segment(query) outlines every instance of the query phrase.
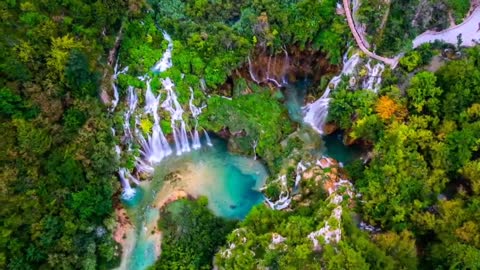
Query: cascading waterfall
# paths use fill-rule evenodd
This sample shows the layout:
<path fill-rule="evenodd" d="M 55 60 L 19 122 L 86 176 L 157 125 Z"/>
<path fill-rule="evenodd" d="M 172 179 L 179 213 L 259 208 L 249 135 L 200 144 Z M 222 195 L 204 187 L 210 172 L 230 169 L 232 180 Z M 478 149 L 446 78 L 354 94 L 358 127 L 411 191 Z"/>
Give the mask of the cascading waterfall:
<path fill-rule="evenodd" d="M 173 42 L 169 34 L 164 31 L 162 32 L 164 40 L 167 40 L 168 44 L 167 49 L 160 60 L 155 65 L 153 69 L 153 71 L 159 72 L 163 72 L 173 66 L 171 56 L 172 58 Z"/>
<path fill-rule="evenodd" d="M 299 186 L 300 182 L 302 178 L 302 173 L 307 170 L 307 169 L 310 164 L 303 165 L 302 161 L 299 161 L 296 168 L 296 174 L 294 186 L 294 189 L 297 189 Z"/>
<path fill-rule="evenodd" d="M 365 66 L 367 68 L 368 74 L 367 72 L 367 77 L 363 82 L 362 87 L 363 89 L 367 89 L 373 91 L 377 93 L 379 89 L 381 84 L 382 78 L 381 76 L 384 70 L 384 64 L 380 62 L 374 65 L 372 69 L 370 61 L 370 59 Z"/>
<path fill-rule="evenodd" d="M 139 185 L 139 181 L 129 173 L 127 169 L 120 167 L 118 171 L 118 176 L 119 174 L 120 181 L 122 188 L 122 198 L 126 199 L 127 200 L 131 198 L 136 194 L 135 189 L 132 188 L 130 184 L 129 180 L 132 180 L 135 184 Z M 115 149 L 116 155 L 118 160 L 120 160 L 121 154 L 121 150 L 120 146 L 116 145 L 115 144 Z"/>
<path fill-rule="evenodd" d="M 284 61 L 282 67 L 282 74 L 281 83 L 275 78 L 271 76 L 270 72 L 272 66 L 274 67 L 276 66 L 276 58 L 274 57 L 273 61 L 273 66 L 272 64 L 272 56 L 270 55 L 268 59 L 267 67 L 264 78 L 258 78 L 255 74 L 250 56 L 247 58 L 249 66 L 248 68 L 250 76 L 253 81 L 258 84 L 266 82 L 270 82 L 274 83 L 277 87 L 282 87 L 288 84 L 286 77 L 287 70 L 289 66 L 290 59 L 287 51 L 284 47 L 283 49 L 284 53 Z"/>
<path fill-rule="evenodd" d="M 165 101 L 160 106 L 170 113 L 171 119 L 171 123 L 172 131 L 175 143 L 177 156 L 182 154 L 182 153 L 190 151 L 190 147 L 187 134 L 185 121 L 183 119 L 183 109 L 179 103 L 175 92 L 173 89 L 174 85 L 170 78 L 166 78 L 161 80 L 162 85 L 167 92 L 167 97 Z M 178 128 L 178 122 L 181 125 Z"/>
<path fill-rule="evenodd" d="M 342 78 L 342 76 L 346 76 L 352 74 L 356 65 L 357 65 L 360 59 L 360 57 L 357 53 L 350 57 L 347 61 L 345 55 L 344 58 L 343 68 L 340 74 L 332 78 L 327 87 L 323 95 L 319 99 L 314 102 L 303 107 L 304 122 L 309 124 L 312 128 L 318 132 L 318 133 L 323 134 L 323 127 L 327 120 L 330 98 L 330 94 L 333 89 L 335 89 Z"/>
<path fill-rule="evenodd" d="M 204 133 L 206 141 L 208 146 L 213 146 L 212 142 L 211 141 L 207 131 L 205 130 L 204 129 Z"/>
<path fill-rule="evenodd" d="M 124 115 L 124 121 L 123 125 L 124 133 L 123 143 L 128 146 L 128 152 L 131 152 L 132 147 L 132 143 L 136 140 L 141 146 L 140 152 L 141 156 L 136 158 L 136 171 L 148 174 L 153 174 L 154 170 L 153 165 L 159 162 L 173 152 L 161 128 L 161 121 L 159 113 L 159 107 L 166 110 L 171 115 L 171 127 L 177 156 L 190 151 L 190 143 L 187 134 L 187 126 L 183 118 L 183 109 L 179 102 L 174 89 L 175 85 L 170 78 L 161 79 L 161 83 L 166 93 L 165 101 L 161 102 L 161 94 L 155 95 L 152 90 L 151 79 L 147 74 L 138 78 L 146 84 L 145 99 L 145 103 L 143 112 L 137 113 L 138 97 L 134 87 L 130 85 L 127 89 L 127 109 Z M 156 63 L 152 69 L 153 72 L 161 73 L 172 67 L 172 58 L 173 42 L 170 36 L 165 32 L 163 32 L 164 39 L 168 41 L 168 46 L 161 59 Z M 191 93 L 189 104 L 192 115 L 195 121 L 195 127 L 191 133 L 192 143 L 192 148 L 197 149 L 201 147 L 200 136 L 198 130 L 198 117 L 205 106 L 197 107 L 193 104 L 194 98 L 193 89 L 190 89 Z M 141 183 L 125 168 L 119 168 L 119 177 L 123 188 L 122 197 L 126 199 L 132 198 L 136 191 L 130 186 L 130 180 L 137 185 Z M 118 72 L 119 67 L 117 61 L 112 78 L 113 98 L 110 112 L 114 111 L 119 101 L 119 96 L 118 89 L 116 82 L 118 75 L 125 74 L 128 70 L 128 66 Z M 150 134 L 144 135 L 139 128 L 142 118 L 150 116 L 153 117 L 153 126 Z M 119 159 L 121 154 L 121 147 L 116 145 L 115 149 Z M 206 141 L 209 146 L 212 145 L 207 133 L 205 132 Z M 201 81 L 202 90 L 206 91 L 206 85 L 204 81 Z M 132 116 L 135 120 L 135 125 L 131 126 Z"/>
<path fill-rule="evenodd" d="M 160 124 L 160 118 L 158 114 L 158 110 L 160 99 L 160 93 L 156 98 L 151 89 L 151 79 L 146 79 L 147 90 L 145 96 L 145 114 L 152 114 L 154 119 L 154 124 L 152 130 L 152 135 L 149 134 L 146 140 L 140 132 L 137 133 L 142 148 L 141 152 L 144 158 L 151 164 L 158 163 L 165 157 L 171 154 L 172 151 L 161 129 Z"/>
<path fill-rule="evenodd" d="M 287 179 L 286 175 L 282 175 L 275 181 L 279 181 L 281 185 L 282 190 L 280 194 L 279 198 L 277 201 L 273 202 L 268 198 L 266 196 L 265 200 L 270 207 L 275 210 L 281 210 L 287 208 L 290 204 L 292 200 L 292 199 L 288 190 L 287 183 Z"/>
<path fill-rule="evenodd" d="M 128 142 L 129 146 L 133 139 L 133 135 L 131 131 L 130 124 L 130 119 L 136 108 L 138 101 L 138 97 L 133 87 L 129 86 L 127 90 L 128 94 L 127 103 L 128 101 L 128 108 L 124 115 L 124 125 L 123 123 L 125 138 Z"/>
<path fill-rule="evenodd" d="M 256 150 L 258 143 L 258 139 L 254 140 L 253 139 L 251 146 L 252 144 L 253 152 L 253 159 L 256 160 L 257 158 Z"/>
<path fill-rule="evenodd" d="M 122 194 L 122 198 L 123 198 L 127 200 L 131 198 L 135 195 L 135 191 L 130 185 L 129 180 L 126 175 L 126 171 L 128 171 L 124 168 L 120 168 L 118 174 L 119 172 L 119 176 L 121 184 L 123 189 Z"/>
<path fill-rule="evenodd" d="M 262 82 L 258 80 L 254 74 L 252 64 L 250 57 L 251 56 L 248 56 L 249 72 L 251 78 L 255 83 L 259 84 Z"/>
<path fill-rule="evenodd" d="M 111 80 L 112 81 L 111 85 L 113 90 L 113 94 L 114 98 L 113 97 L 112 104 L 110 110 L 110 112 L 113 112 L 117 106 L 119 101 L 119 95 L 118 88 L 115 82 L 120 74 L 125 74 L 128 70 L 128 66 L 123 69 L 124 70 L 118 71 L 118 57 L 115 65 L 114 68 L 114 73 Z"/>
<path fill-rule="evenodd" d="M 202 109 L 206 107 L 205 105 L 201 107 L 197 107 L 193 104 L 194 98 L 194 93 L 192 88 L 191 87 L 189 88 L 191 96 L 190 94 L 189 106 L 193 117 L 195 121 L 195 125 L 192 137 L 192 148 L 195 149 L 199 149 L 201 146 L 198 130 L 198 115 L 200 115 L 202 111 Z"/>

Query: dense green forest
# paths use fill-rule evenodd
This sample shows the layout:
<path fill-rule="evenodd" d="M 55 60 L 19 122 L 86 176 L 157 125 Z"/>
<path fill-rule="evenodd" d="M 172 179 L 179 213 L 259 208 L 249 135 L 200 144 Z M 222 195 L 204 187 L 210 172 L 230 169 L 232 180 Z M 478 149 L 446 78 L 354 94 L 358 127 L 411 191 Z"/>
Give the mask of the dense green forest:
<path fill-rule="evenodd" d="M 316 156 L 321 148 L 320 136 L 308 127 L 291 119 L 286 108 L 286 89 L 270 82 L 255 83 L 252 66 L 267 68 L 273 60 L 280 65 L 271 71 L 292 83 L 308 78 L 305 101 L 311 102 L 320 97 L 328 83 L 351 53 L 354 41 L 342 12 L 333 0 L 272 0 L 212 1 L 208 0 L 114 1 L 108 0 L 24 1 L 0 1 L 0 128 L 2 135 L 0 146 L 0 269 L 111 269 L 120 266 L 122 247 L 111 238 L 117 224 L 114 209 L 121 206 L 117 168 L 124 167 L 133 172 L 141 150 L 137 143 L 117 159 L 115 146 L 122 143 L 123 117 L 129 106 L 121 101 L 115 113 L 109 110 L 113 100 L 112 75 L 116 64 L 130 68 L 115 79 L 121 96 L 126 96 L 130 85 L 140 94 L 147 86 L 141 76 L 150 76 L 154 94 L 167 95 L 160 82 L 167 77 L 171 78 L 188 127 L 199 125 L 202 129 L 227 138 L 229 151 L 261 159 L 270 173 L 263 192 L 268 199 L 280 199 L 283 194 L 293 195 L 291 205 L 285 210 L 274 210 L 265 203 L 254 207 L 243 221 L 230 220 L 215 216 L 208 208 L 207 198 L 177 201 L 161 209 L 158 227 L 163 233 L 162 254 L 152 269 L 211 269 L 213 264 L 223 269 L 480 269 L 480 47 L 466 48 L 438 43 L 412 49 L 411 39 L 426 30 L 448 28 L 449 16 L 457 23 L 462 21 L 471 6 L 467 0 L 419 1 L 364 1 L 354 15 L 365 28 L 368 41 L 378 53 L 392 56 L 404 53 L 396 68 L 384 67 L 379 93 L 363 89 L 360 83 L 345 77 L 331 94 L 328 117 L 329 125 L 343 132 L 344 143 L 360 146 L 364 152 L 363 159 L 343 166 L 335 162 L 327 166 L 319 165 Z M 173 38 L 172 67 L 162 73 L 151 71 L 169 45 L 164 32 Z M 138 126 L 145 137 L 152 132 L 154 123 L 147 117 L 132 119 L 125 125 Z M 167 138 L 172 141 L 171 115 L 162 110 L 160 125 Z M 366 57 L 360 53 L 363 63 L 352 74 L 358 78 L 367 78 Z M 189 111 L 189 102 L 204 108 L 196 124 Z M 372 233 L 360 227 L 363 222 L 373 226 Z M 299 174 L 300 162 L 311 165 Z M 342 237 L 331 241 L 326 232 Z M 348 178 L 353 185 L 338 184 Z M 440 67 L 431 68 L 436 58 Z M 314 231 L 324 235 L 310 237 Z"/>
<path fill-rule="evenodd" d="M 126 1 L 1 1 L 0 6 L 1 27 L 0 52 L 0 121 L 2 136 L 0 147 L 1 185 L 0 202 L 2 206 L 0 213 L 0 269 L 39 269 L 110 268 L 117 263 L 116 246 L 111 236 L 114 221 L 112 217 L 114 196 L 118 188 L 115 172 L 116 166 L 110 129 L 111 123 L 99 98 L 102 79 L 107 67 L 108 53 L 114 44 L 116 35 L 131 8 Z"/>
<path fill-rule="evenodd" d="M 363 140 L 373 145 L 373 158 L 367 166 L 354 166 L 351 174 L 357 188 L 363 195 L 362 202 L 358 207 L 364 218 L 374 224 L 399 232 L 406 230 L 413 231 L 422 250 L 422 265 L 427 268 L 436 268 L 444 269 L 453 266 L 457 268 L 474 269 L 479 267 L 480 249 L 478 240 L 479 174 L 480 120 L 479 116 L 480 84 L 480 49 L 476 47 L 465 51 L 463 59 L 450 62 L 434 73 L 417 68 L 405 89 L 398 89 L 397 84 L 385 85 L 378 96 L 367 96 L 357 91 L 353 92 L 346 88 L 334 93 L 334 100 L 329 117 L 347 130 L 354 139 Z M 356 119 L 349 122 L 340 122 L 345 118 Z M 406 72 L 401 69 L 394 72 L 391 76 L 398 76 L 395 72 Z"/>

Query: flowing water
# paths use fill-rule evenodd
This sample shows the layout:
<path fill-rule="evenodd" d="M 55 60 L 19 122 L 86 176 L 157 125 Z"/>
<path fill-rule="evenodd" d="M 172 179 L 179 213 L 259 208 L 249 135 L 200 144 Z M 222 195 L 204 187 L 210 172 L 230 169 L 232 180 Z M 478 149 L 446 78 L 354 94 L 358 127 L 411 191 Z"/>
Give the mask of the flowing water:
<path fill-rule="evenodd" d="M 314 102 L 303 107 L 303 112 L 304 114 L 303 121 L 311 126 L 315 130 L 319 133 L 323 135 L 323 127 L 325 124 L 327 119 L 330 100 L 330 95 L 331 91 L 337 87 L 338 83 L 340 83 L 342 76 L 347 76 L 353 73 L 354 69 L 360 60 L 360 57 L 357 53 L 348 59 L 346 58 L 348 51 L 344 57 L 343 69 L 340 74 L 332 78 L 327 87 L 323 95 L 319 99 Z"/>
<path fill-rule="evenodd" d="M 304 105 L 304 101 L 307 91 L 308 86 L 311 84 L 311 81 L 307 79 L 298 81 L 294 84 L 288 85 L 286 86 L 284 95 L 286 100 L 285 104 L 287 108 L 290 118 L 294 121 L 299 123 L 303 123 L 302 106 Z"/>
<path fill-rule="evenodd" d="M 227 150 L 226 142 L 212 136 L 211 141 L 214 147 L 204 147 L 198 150 L 183 154 L 181 156 L 171 155 L 156 166 L 153 180 L 149 182 L 143 182 L 136 189 L 135 197 L 123 201 L 134 227 L 134 232 L 129 240 L 132 248 L 125 257 L 122 268 L 131 270 L 144 269 L 153 264 L 159 252 L 159 239 L 158 234 L 151 233 L 156 230 L 159 214 L 158 208 L 179 194 L 188 194 L 195 197 L 200 196 L 206 196 L 209 200 L 209 208 L 218 216 L 233 219 L 243 219 L 253 206 L 260 203 L 264 200 L 262 193 L 258 191 L 266 179 L 267 171 L 261 163 L 252 159 L 231 154 Z"/>

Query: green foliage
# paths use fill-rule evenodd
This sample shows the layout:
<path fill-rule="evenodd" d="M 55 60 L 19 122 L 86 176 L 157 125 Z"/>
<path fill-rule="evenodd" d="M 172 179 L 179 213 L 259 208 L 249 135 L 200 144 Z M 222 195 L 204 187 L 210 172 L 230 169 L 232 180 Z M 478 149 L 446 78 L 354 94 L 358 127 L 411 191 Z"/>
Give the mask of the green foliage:
<path fill-rule="evenodd" d="M 465 17 L 470 8 L 470 1 L 466 0 L 444 0 L 444 1 L 449 8 L 453 11 L 453 13 L 456 23 L 461 23 Z"/>
<path fill-rule="evenodd" d="M 410 72 L 414 70 L 421 62 L 422 59 L 420 53 L 416 51 L 414 51 L 407 53 L 405 56 L 400 59 L 400 64 L 404 67 L 405 67 L 408 72 Z"/>
<path fill-rule="evenodd" d="M 33 108 L 29 103 L 22 99 L 22 97 L 15 93 L 10 89 L 6 87 L 2 87 L 4 88 L 0 88 L 0 117 L 6 117 L 4 118 L 15 117 L 32 118 L 36 116 L 37 112 L 36 108 Z"/>
<path fill-rule="evenodd" d="M 461 121 L 462 113 L 474 103 L 480 101 L 480 72 L 479 67 L 480 63 L 480 48 L 477 46 L 467 51 L 467 55 L 464 60 L 454 61 L 443 67 L 438 71 L 438 86 L 445 90 L 442 98 L 442 114 L 444 118 L 452 120 Z"/>
<path fill-rule="evenodd" d="M 114 267 L 118 260 L 111 234 L 111 216 L 113 209 L 112 196 L 118 187 L 113 176 L 116 165 L 109 122 L 97 97 L 99 75 L 104 72 L 107 51 L 112 47 L 122 19 L 126 16 L 126 2 L 106 0 L 86 3 L 81 1 L 3 1 L 0 5 L 0 28 L 3 38 L 0 43 L 0 127 L 3 136 L 0 145 L 0 185 L 0 202 L 2 206 L 0 213 L 0 269 L 7 269 L 105 269 Z"/>
<path fill-rule="evenodd" d="M 440 108 L 440 102 L 439 97 L 443 92 L 442 88 L 436 87 L 436 82 L 437 80 L 435 75 L 429 72 L 420 72 L 413 77 L 410 82 L 410 86 L 407 91 L 410 106 L 418 113 L 422 113 L 423 111 L 427 111 L 433 114 L 437 114 Z"/>
<path fill-rule="evenodd" d="M 413 236 L 406 229 L 413 231 L 415 236 L 425 247 L 425 254 L 420 262 L 421 267 L 427 269 L 463 268 L 468 269 L 478 268 L 478 249 L 480 240 L 474 232 L 478 232 L 478 207 L 479 203 L 478 158 L 480 132 L 479 109 L 478 105 L 480 80 L 479 67 L 479 48 L 468 49 L 466 56 L 460 60 L 449 62 L 435 74 L 423 71 L 416 74 L 406 82 L 398 81 L 400 85 L 409 85 L 404 95 L 395 84 L 382 89 L 380 93 L 402 108 L 409 108 L 410 116 L 407 111 L 388 121 L 380 122 L 376 114 L 358 112 L 359 105 L 352 106 L 360 97 L 353 98 L 354 93 L 343 90 L 334 92 L 330 108 L 330 120 L 335 121 L 341 128 L 350 129 L 350 137 L 373 142 L 372 160 L 365 166 L 353 164 L 346 168 L 354 178 L 356 187 L 362 195 L 362 200 L 358 208 L 369 223 L 379 225 L 385 230 L 394 230 L 374 237 L 374 242 L 399 262 L 393 269 L 414 269 L 417 264 L 413 244 Z M 355 258 L 355 252 L 349 251 L 337 263 L 348 261 L 347 254 Z M 419 53 L 422 59 L 429 54 L 423 48 Z M 413 70 L 411 62 L 403 62 L 407 69 Z M 361 262 L 355 267 L 362 268 Z"/>
<path fill-rule="evenodd" d="M 162 210 L 159 226 L 163 233 L 162 242 L 162 254 L 159 261 L 155 264 L 155 269 L 212 269 L 212 258 L 217 248 L 221 245 L 225 243 L 226 235 L 235 227 L 236 221 L 228 221 L 222 218 L 216 217 L 207 207 L 208 201 L 204 196 L 195 201 L 190 201 L 185 199 L 172 203 Z"/>
<path fill-rule="evenodd" d="M 124 35 L 119 54 L 121 58 L 122 66 L 129 66 L 129 73 L 135 76 L 141 76 L 148 72 L 161 57 L 167 46 L 167 41 L 163 39 L 162 33 L 156 26 L 152 15 L 147 15 L 141 20 L 133 20 L 125 24 Z"/>
<path fill-rule="evenodd" d="M 73 96 L 79 98 L 79 97 L 92 96 L 92 97 L 97 95 L 98 83 L 97 81 L 98 75 L 90 71 L 89 69 L 87 56 L 82 52 L 78 50 L 72 51 L 68 60 L 67 65 L 65 69 L 65 75 L 66 83 L 72 91 Z"/>
<path fill-rule="evenodd" d="M 252 145 L 253 141 L 258 141 L 257 150 L 258 155 L 272 165 L 275 159 L 282 157 L 284 153 L 282 152 L 279 144 L 285 137 L 293 131 L 293 123 L 289 120 L 287 111 L 279 102 L 271 97 L 269 92 L 263 90 L 263 92 L 241 96 L 234 99 L 230 100 L 217 96 L 213 96 L 208 99 L 208 106 L 205 111 L 200 117 L 199 121 L 200 125 L 208 130 L 219 131 L 224 127 L 228 127 L 231 133 L 239 135 L 234 135 L 232 139 L 238 148 L 235 150 L 245 153 L 253 154 L 252 149 Z M 246 135 L 240 135 L 243 131 Z"/>
<path fill-rule="evenodd" d="M 328 121 L 334 121 L 340 125 L 340 128 L 347 130 L 353 127 L 353 123 L 352 119 L 366 117 L 374 113 L 374 109 L 377 98 L 373 92 L 369 91 L 351 91 L 344 89 L 337 89 L 332 94 L 332 101 L 329 106 L 329 110 Z"/>
<path fill-rule="evenodd" d="M 405 232 L 398 236 L 394 233 L 379 234 L 373 242 L 366 233 L 359 230 L 349 213 L 344 213 L 339 228 L 342 232 L 342 240 L 337 244 L 323 244 L 321 253 L 313 250 L 311 240 L 305 236 L 315 230 L 316 226 L 320 225 L 326 217 L 324 213 L 327 205 L 321 200 L 314 205 L 307 207 L 312 211 L 304 211 L 300 208 L 289 212 L 271 210 L 263 205 L 253 209 L 244 221 L 240 224 L 240 228 L 232 232 L 228 237 L 230 245 L 221 249 L 215 258 L 218 265 L 221 269 L 255 269 L 260 266 L 272 269 L 382 269 L 416 269 L 417 264 L 416 257 L 415 243 L 410 232 Z M 285 238 L 283 242 L 276 244 L 272 243 L 273 234 L 278 234 Z M 388 240 L 393 239 L 393 244 Z"/>

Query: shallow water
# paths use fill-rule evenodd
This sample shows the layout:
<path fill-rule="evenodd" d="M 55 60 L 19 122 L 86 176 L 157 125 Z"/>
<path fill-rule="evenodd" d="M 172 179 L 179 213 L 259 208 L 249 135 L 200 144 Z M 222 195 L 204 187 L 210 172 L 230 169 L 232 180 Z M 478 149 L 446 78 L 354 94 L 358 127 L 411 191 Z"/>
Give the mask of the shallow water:
<path fill-rule="evenodd" d="M 156 228 L 159 215 L 158 207 L 162 205 L 168 197 L 172 195 L 175 191 L 182 190 L 193 196 L 206 196 L 209 200 L 209 208 L 218 216 L 234 219 L 243 219 L 253 206 L 263 201 L 263 195 L 258 191 L 266 179 L 267 171 L 261 163 L 250 158 L 234 155 L 228 152 L 225 141 L 212 137 L 213 147 L 205 146 L 198 150 L 178 156 L 174 155 L 163 161 L 155 168 L 155 174 L 152 181 L 143 183 L 138 188 L 135 197 L 124 203 L 130 218 L 135 227 L 134 239 L 131 238 L 133 249 L 123 265 L 127 269 L 131 270 L 144 269 L 153 264 L 156 259 L 157 248 L 155 244 L 159 242 L 152 233 Z M 175 180 L 164 181 L 166 174 L 170 180 L 173 172 Z"/>

